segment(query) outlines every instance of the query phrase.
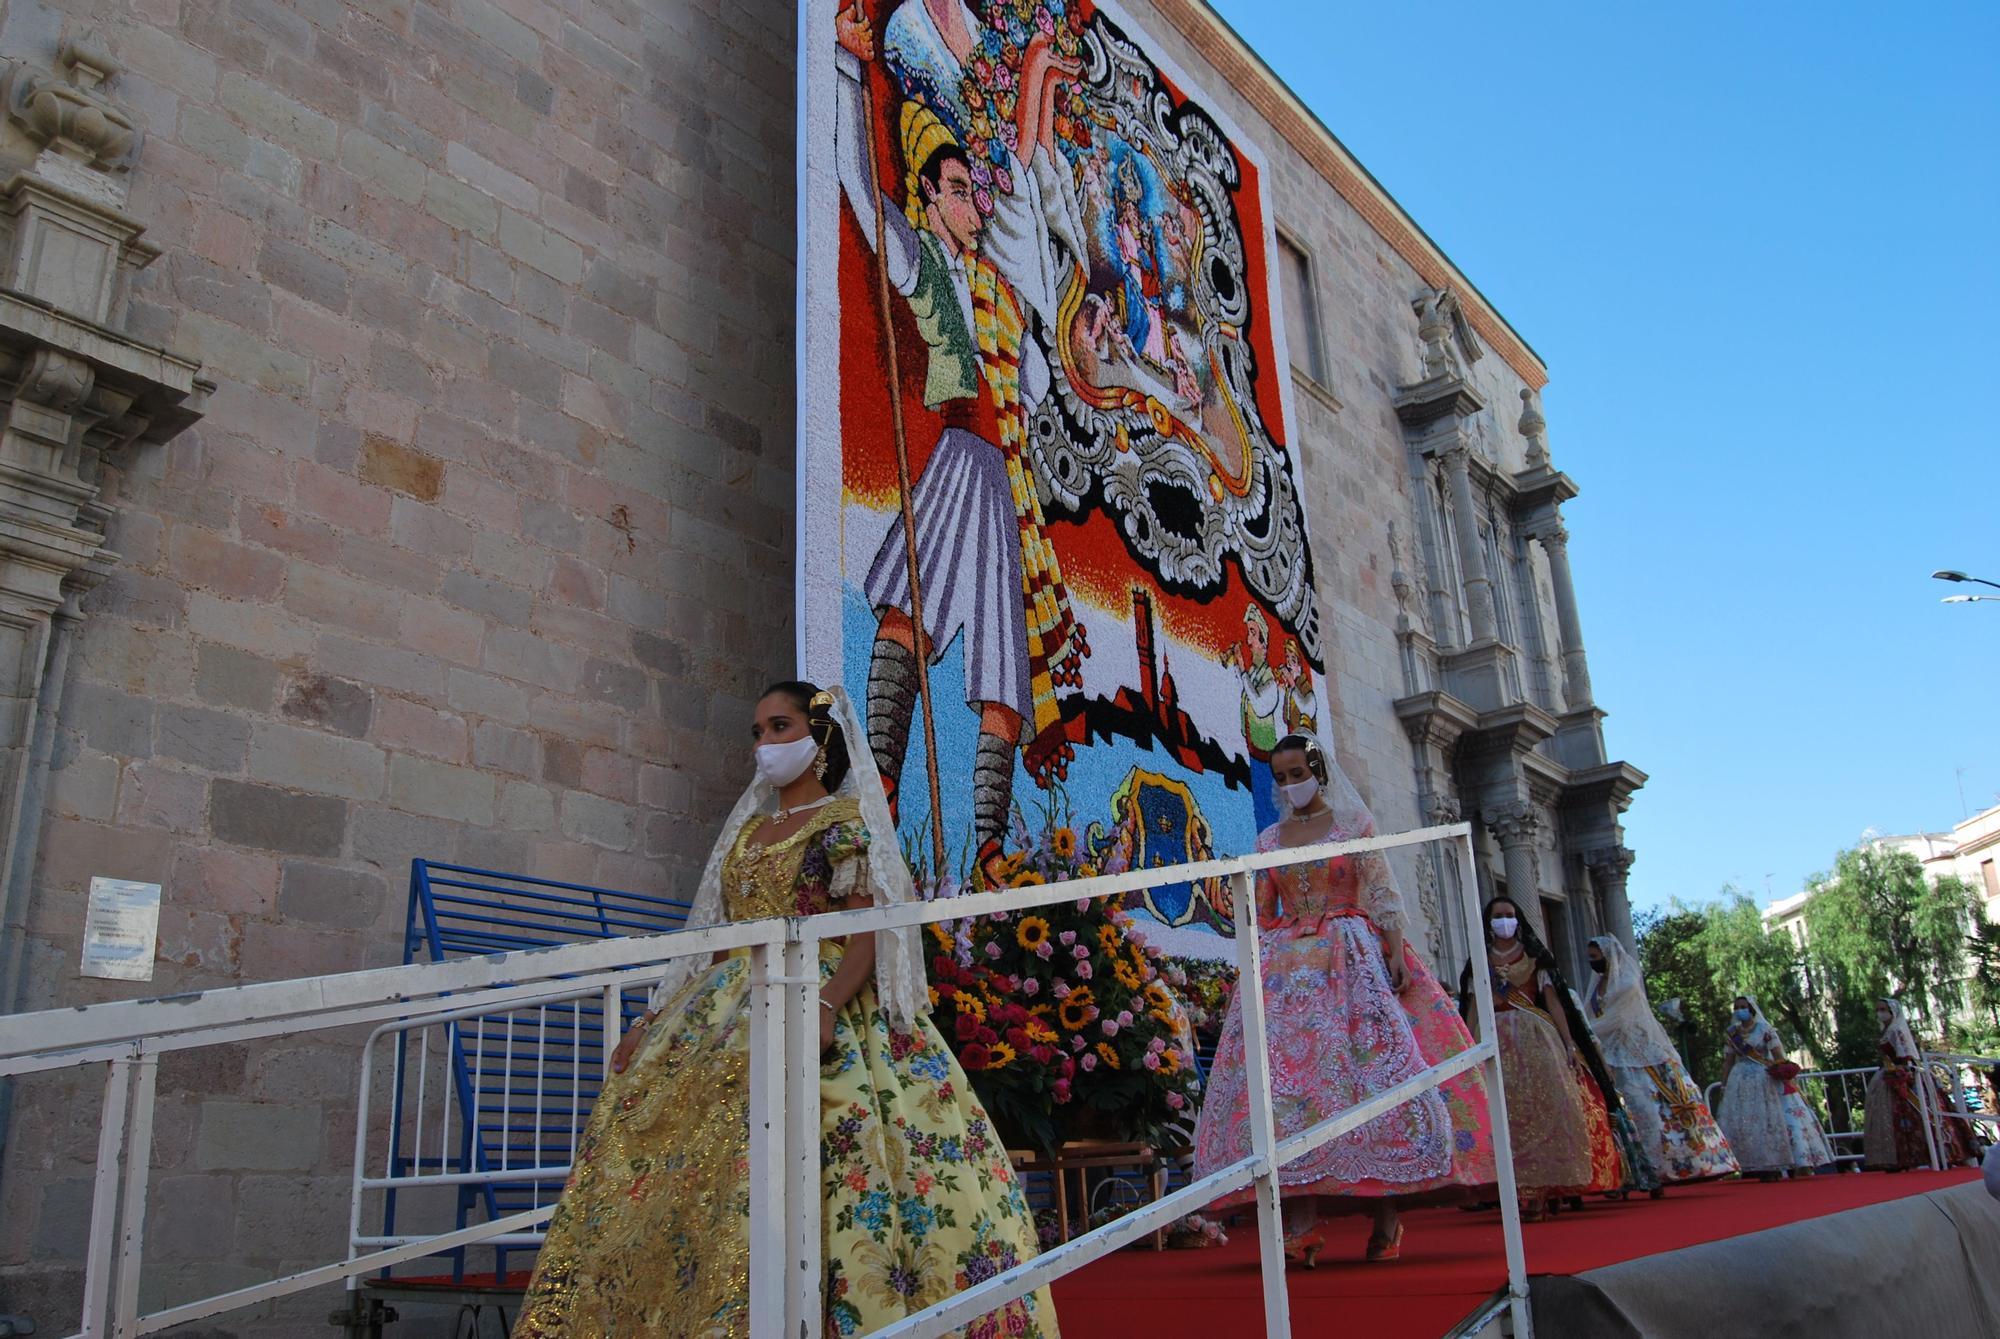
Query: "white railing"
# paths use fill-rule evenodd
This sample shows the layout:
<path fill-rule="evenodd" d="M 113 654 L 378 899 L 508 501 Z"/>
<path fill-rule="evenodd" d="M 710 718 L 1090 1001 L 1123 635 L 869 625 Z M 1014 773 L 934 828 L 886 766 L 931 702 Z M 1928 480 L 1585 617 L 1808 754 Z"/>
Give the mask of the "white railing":
<path fill-rule="evenodd" d="M 674 959 L 743 948 L 750 957 L 750 1320 L 753 1339 L 817 1339 L 823 1322 L 816 970 L 822 940 L 1120 894 L 1169 883 L 1226 877 L 1232 885 L 1251 1130 L 1251 1155 L 879 1332 L 882 1339 L 931 1339 L 1160 1229 L 1228 1192 L 1254 1186 L 1266 1335 L 1290 1335 L 1279 1203 L 1279 1169 L 1421 1093 L 1474 1069 L 1482 1069 L 1491 1113 L 1505 1253 L 1505 1300 L 1517 1339 L 1531 1337 L 1527 1284 L 1488 974 L 1473 972 L 1480 1039 L 1471 1049 L 1325 1122 L 1278 1140 L 1272 1108 L 1262 978 L 1258 971 L 1253 881 L 1258 870 L 1446 840 L 1460 849 L 1460 908 L 1466 927 L 1477 923 L 1470 826 L 1460 825 L 905 906 L 722 925 L 643 938 L 599 941 L 490 957 L 223 989 L 164 1000 L 123 1002 L 0 1019 L 0 1076 L 108 1066 L 86 1261 L 81 1339 L 128 1339 L 327 1284 L 357 1287 L 361 1275 L 463 1247 L 527 1241 L 553 1210 L 552 1202 L 462 1229 L 426 1235 L 368 1237 L 362 1233 L 362 1195 L 395 1189 L 397 1167 L 367 1176 L 369 1109 L 357 1112 L 356 1183 L 346 1260 L 142 1315 L 138 1308 L 158 1061 L 168 1051 L 377 1024 L 363 1057 L 365 1083 L 380 1045 L 416 1046 L 423 1065 L 472 1019 L 533 1010 L 540 1019 L 602 993 L 607 1025 L 619 1017 L 614 997 Z M 519 1183 L 559 1169 L 514 1167 L 480 1173 L 425 1173 L 420 1159 L 409 1173 L 437 1185 L 465 1183 L 468 1176 Z M 454 1137 L 447 1109 L 435 1137 Z"/>
<path fill-rule="evenodd" d="M 1994 1128 L 1992 1137 L 2000 1137 L 2000 1112 L 1972 1111 L 1964 1096 L 1962 1066 L 1989 1067 L 2000 1064 L 1995 1058 L 1926 1051 L 1922 1060 L 1934 1083 L 1914 1085 L 1926 1139 L 1926 1167 L 1941 1171 L 1947 1164 L 1946 1120 L 1958 1120 L 1970 1127 L 1983 1125 Z M 1821 1120 L 1821 1130 L 1835 1151 L 1835 1163 L 1865 1165 L 1866 1088 L 1881 1072 L 1880 1067 L 1864 1067 L 1802 1072 L 1793 1080 L 1803 1088 L 1811 1084 L 1820 1084 L 1823 1104 L 1831 1117 L 1837 1106 L 1825 1096 L 1829 1087 L 1837 1083 L 1850 1128 L 1838 1130 Z M 1709 1085 L 1704 1093 L 1713 1111 L 1724 1085 L 1719 1082 Z M 1949 1102 L 1940 1107 L 1932 1093 L 1952 1092 L 1957 1109 Z M 1852 1144 L 1854 1152 L 1841 1151 Z"/>

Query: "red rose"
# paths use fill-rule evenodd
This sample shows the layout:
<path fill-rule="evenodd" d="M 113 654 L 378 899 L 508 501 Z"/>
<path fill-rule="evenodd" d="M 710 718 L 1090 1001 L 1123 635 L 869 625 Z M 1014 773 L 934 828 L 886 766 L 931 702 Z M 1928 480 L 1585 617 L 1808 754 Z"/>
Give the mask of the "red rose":
<path fill-rule="evenodd" d="M 962 1042 L 973 1041 L 983 1029 L 975 1016 L 969 1013 L 960 1013 L 956 1016 L 955 1029 L 957 1039 Z"/>
<path fill-rule="evenodd" d="M 974 1043 L 967 1046 L 961 1051 L 959 1056 L 961 1064 L 967 1071 L 981 1071 L 989 1067 L 991 1055 L 985 1044 Z"/>

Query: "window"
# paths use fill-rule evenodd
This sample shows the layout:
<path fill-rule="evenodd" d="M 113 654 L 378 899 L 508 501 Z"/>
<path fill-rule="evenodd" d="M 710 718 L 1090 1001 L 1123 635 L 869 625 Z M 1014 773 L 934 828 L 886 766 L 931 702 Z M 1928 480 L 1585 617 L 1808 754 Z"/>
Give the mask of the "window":
<path fill-rule="evenodd" d="M 1981 863 L 1981 875 L 1987 899 L 2000 898 L 2000 868 L 1996 868 L 1996 861 L 1986 860 Z"/>
<path fill-rule="evenodd" d="M 1312 263 L 1306 252 L 1288 237 L 1281 235 L 1278 240 L 1281 272 L 1282 299 L 1290 360 L 1294 369 L 1323 386 L 1327 379 L 1319 311 L 1314 288 Z"/>

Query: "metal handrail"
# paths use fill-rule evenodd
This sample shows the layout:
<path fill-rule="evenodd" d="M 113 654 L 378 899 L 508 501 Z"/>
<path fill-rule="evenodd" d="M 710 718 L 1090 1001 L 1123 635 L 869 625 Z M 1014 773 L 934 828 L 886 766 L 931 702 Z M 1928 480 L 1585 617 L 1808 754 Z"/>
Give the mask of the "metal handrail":
<path fill-rule="evenodd" d="M 158 1000 L 122 1002 L 0 1018 L 0 1075 L 109 1065 L 86 1263 L 82 1338 L 138 1336 L 334 1281 L 348 1282 L 401 1261 L 510 1238 L 546 1221 L 553 1204 L 464 1229 L 364 1252 L 353 1217 L 348 1260 L 144 1315 L 137 1305 L 158 1060 L 166 1051 L 364 1024 L 433 1025 L 546 1001 L 635 985 L 673 959 L 744 948 L 750 955 L 750 1285 L 752 1339 L 818 1335 L 822 1326 L 816 964 L 821 940 L 1114 895 L 1192 879 L 1227 878 L 1232 881 L 1251 1140 L 1250 1156 L 881 1331 L 882 1339 L 932 1339 L 1172 1222 L 1231 1190 L 1255 1186 L 1266 1334 L 1289 1335 L 1278 1190 L 1281 1167 L 1421 1093 L 1480 1066 L 1484 1072 L 1492 1120 L 1510 1310 L 1516 1336 L 1531 1335 L 1528 1292 L 1489 980 L 1473 973 L 1481 1042 L 1367 1102 L 1278 1142 L 1272 1108 L 1252 879 L 1260 870 L 1432 842 L 1455 842 L 1466 872 L 1476 867 L 1469 824 L 1458 825 L 899 906 L 713 926 L 633 939 L 611 939 L 469 959 L 227 988 Z M 1477 919 L 1476 891 L 1461 877 L 1461 904 L 1469 924 Z M 357 1120 L 357 1160 L 365 1157 L 367 1120 Z"/>

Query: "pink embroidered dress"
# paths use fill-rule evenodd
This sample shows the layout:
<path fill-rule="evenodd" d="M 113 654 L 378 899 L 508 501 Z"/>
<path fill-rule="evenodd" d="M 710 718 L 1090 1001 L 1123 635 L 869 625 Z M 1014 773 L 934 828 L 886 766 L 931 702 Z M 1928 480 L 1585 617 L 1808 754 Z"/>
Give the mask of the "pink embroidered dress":
<path fill-rule="evenodd" d="M 1380 934 L 1402 929 L 1403 906 L 1382 856 L 1371 853 L 1268 871 L 1259 875 L 1260 923 L 1273 913 L 1281 919 L 1260 937 L 1276 1127 L 1280 1138 L 1317 1124 L 1472 1046 L 1472 1038 L 1451 1001 L 1420 957 L 1405 944 L 1407 984 L 1400 996 L 1390 986 Z M 1281 1169 L 1282 1195 L 1363 1199 L 1452 1198 L 1496 1180 L 1486 1094 L 1476 1069 L 1414 1099 Z M 1230 1004 L 1195 1136 L 1195 1175 L 1204 1175 L 1248 1155 L 1250 1146 L 1240 999 Z M 1275 825 L 1259 835 L 1258 851 L 1274 851 L 1282 845 Z M 1252 1202 L 1248 1188 L 1216 1202 L 1224 1209 Z"/>

